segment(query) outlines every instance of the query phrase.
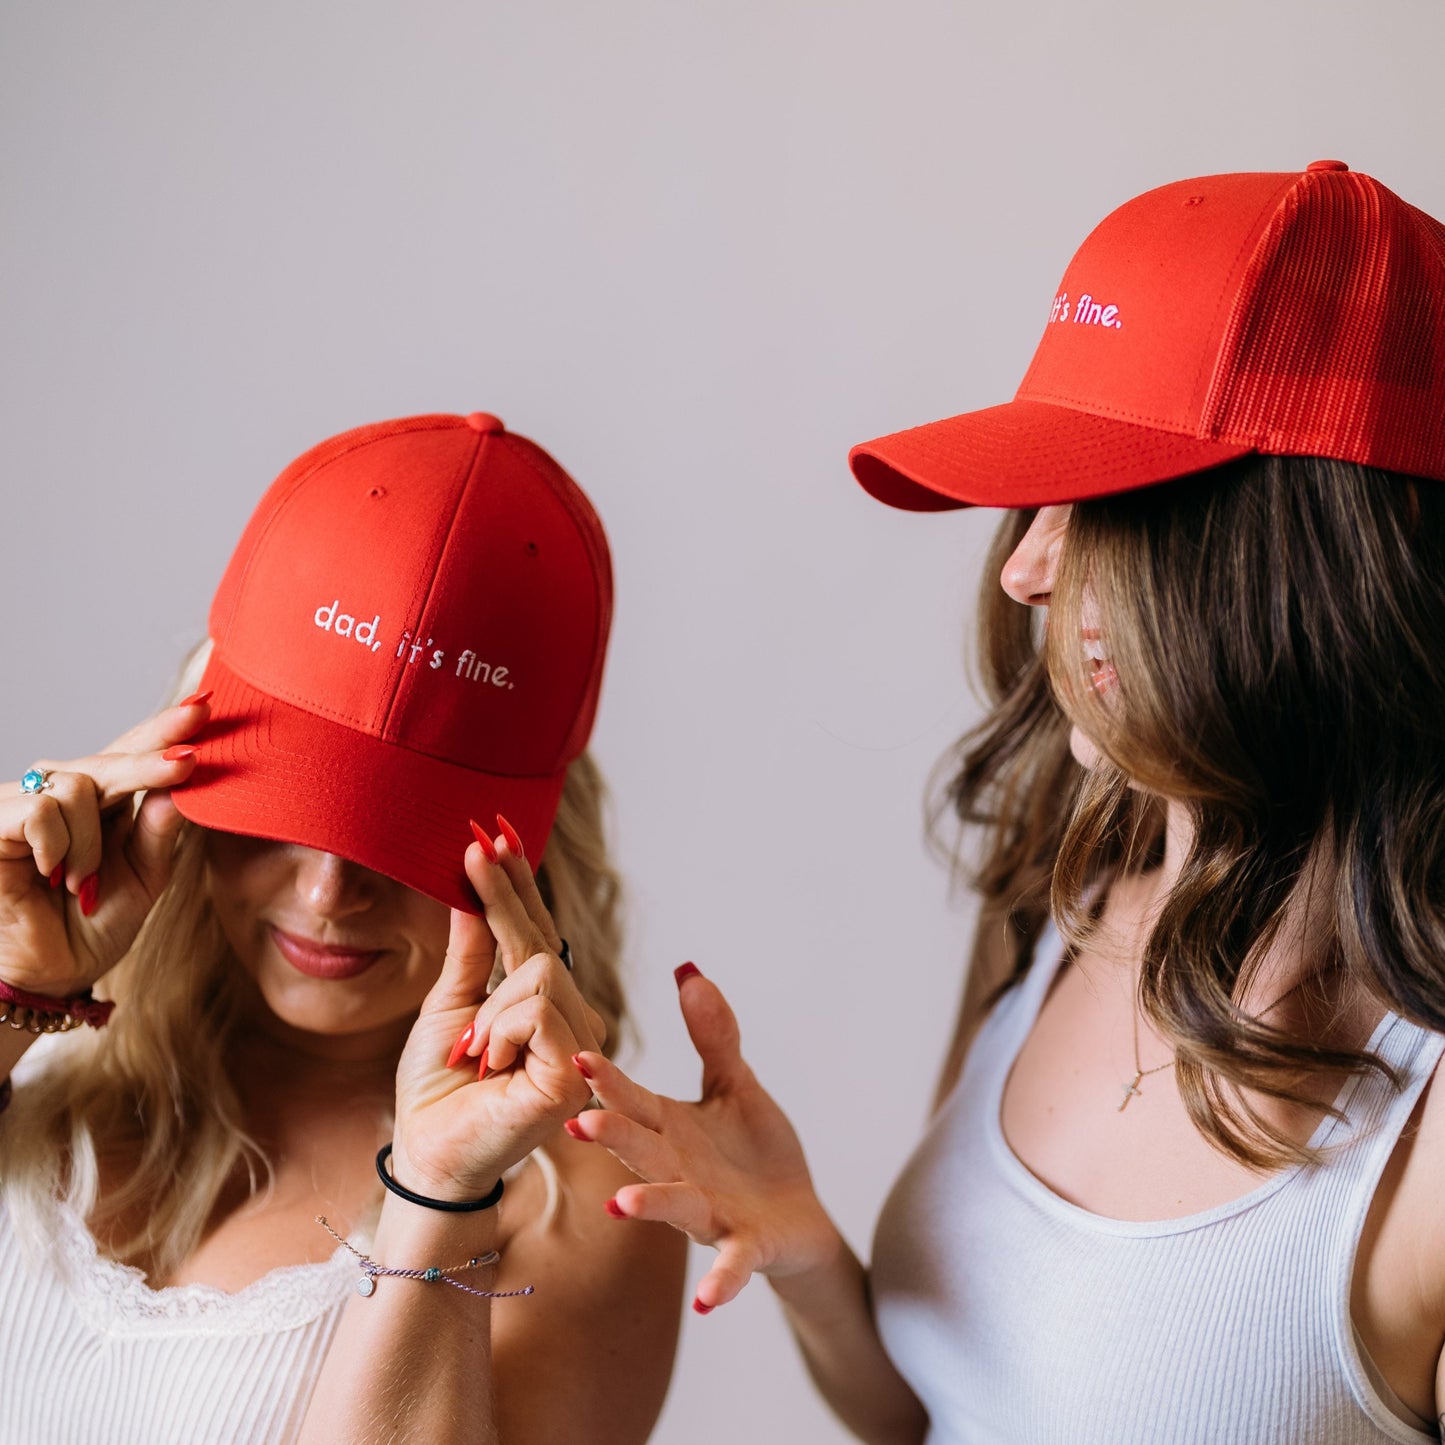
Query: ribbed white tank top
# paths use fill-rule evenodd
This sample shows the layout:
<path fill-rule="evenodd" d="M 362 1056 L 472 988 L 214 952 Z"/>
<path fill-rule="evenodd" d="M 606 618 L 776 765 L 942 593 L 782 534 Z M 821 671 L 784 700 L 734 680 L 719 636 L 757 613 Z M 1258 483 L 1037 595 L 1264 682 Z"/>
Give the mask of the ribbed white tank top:
<path fill-rule="evenodd" d="M 273 1270 L 235 1295 L 202 1285 L 150 1290 L 140 1272 L 101 1257 L 82 1219 L 58 1203 L 47 1223 L 50 1245 L 44 1260 L 32 1261 L 18 1241 L 10 1212 L 0 1201 L 0 1441 L 5 1445 L 282 1445 L 296 1436 L 345 1301 L 358 1274 L 354 1262 L 340 1249 L 327 1262 Z"/>
<path fill-rule="evenodd" d="M 1286 1169 L 1238 1200 L 1187 1217 L 1153 1222 L 1117 1222 L 1061 1200 L 1021 1164 L 1001 1132 L 1000 1109 L 1005 1082 L 1047 992 L 1063 948 L 1056 931 L 1046 931 L 1029 976 L 998 1003 L 974 1041 L 960 1080 L 897 1183 L 880 1215 L 871 1276 L 879 1328 L 889 1354 L 930 1413 L 930 1445 L 1353 1445 L 1434 1440 L 1433 1432 L 1414 1427 L 1357 1347 L 1349 1310 L 1351 1273 L 1364 1219 L 1383 1168 L 1445 1046 L 1445 1038 L 1387 1014 L 1369 1045 L 1402 1073 L 1403 1091 L 1370 1074 L 1349 1080 L 1337 1101 L 1350 1123 L 1325 1119 L 1310 1142 L 1336 1146 L 1323 1166 Z"/>

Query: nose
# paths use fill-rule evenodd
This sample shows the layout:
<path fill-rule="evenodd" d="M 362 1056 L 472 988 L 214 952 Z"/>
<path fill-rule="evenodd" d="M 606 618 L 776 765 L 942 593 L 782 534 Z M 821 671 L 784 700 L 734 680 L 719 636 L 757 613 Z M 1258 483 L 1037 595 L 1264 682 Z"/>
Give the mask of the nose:
<path fill-rule="evenodd" d="M 330 853 L 308 848 L 299 848 L 295 882 L 297 891 L 310 910 L 320 918 L 340 920 L 364 911 L 375 903 L 374 875 L 368 869 Z"/>
<path fill-rule="evenodd" d="M 1011 598 L 1025 605 L 1048 606 L 1053 589 L 1059 554 L 1067 528 L 1071 507 L 1066 504 L 1045 506 L 1039 509 L 1026 532 L 1004 564 L 1000 576 L 1001 587 Z"/>

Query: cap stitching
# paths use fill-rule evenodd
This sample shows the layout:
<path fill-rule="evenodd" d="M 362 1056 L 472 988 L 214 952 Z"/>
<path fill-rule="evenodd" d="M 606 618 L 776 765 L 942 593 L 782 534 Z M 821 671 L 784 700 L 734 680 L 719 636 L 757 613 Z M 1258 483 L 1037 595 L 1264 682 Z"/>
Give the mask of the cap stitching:
<path fill-rule="evenodd" d="M 592 523 L 602 532 L 601 522 L 594 509 L 590 509 L 590 518 L 577 502 L 582 491 L 559 465 L 554 476 L 550 475 L 524 447 L 514 453 L 561 501 L 593 562 L 593 576 L 596 604 L 591 654 L 595 659 L 601 653 L 605 663 L 605 643 L 612 619 L 614 583 L 611 574 L 610 559 L 604 545 L 600 549 L 591 533 Z M 571 724 L 563 739 L 564 745 L 570 742 L 576 730 L 581 703 L 590 691 L 594 672 L 591 668 L 583 680 L 573 707 Z M 609 584 L 605 596 L 598 577 L 605 569 Z M 599 662 L 595 670 L 600 701 L 600 681 L 603 668 Z"/>
<path fill-rule="evenodd" d="M 385 737 L 368 729 L 340 711 L 315 702 L 311 697 L 303 697 L 290 689 L 260 682 L 230 658 L 218 655 L 218 660 L 228 672 L 262 697 L 294 707 L 297 711 L 322 718 L 350 731 L 371 738 L 379 744 L 391 747 L 397 747 L 421 757 L 467 772 L 489 776 L 522 779 L 548 778 L 555 775 L 553 771 L 508 773 L 494 767 L 474 768 L 451 757 L 430 751 L 398 738 Z"/>
<path fill-rule="evenodd" d="M 430 583 L 414 611 L 418 628 L 425 616 L 432 596 L 436 591 L 441 562 L 456 526 L 465 499 L 474 479 L 480 460 L 482 450 L 493 433 L 477 433 L 475 445 L 458 490 L 452 515 L 441 535 Z M 390 741 L 389 735 L 398 700 L 406 681 L 406 670 L 402 669 L 394 686 L 389 703 L 380 724 L 380 736 Z"/>
<path fill-rule="evenodd" d="M 1244 265 L 1241 283 L 1255 270 L 1255 264 L 1269 240 L 1272 223 L 1299 189 L 1308 183 L 1309 171 L 1295 175 L 1273 198 L 1267 214 L 1262 210 L 1235 255 L 1227 276 L 1233 277 L 1243 261 Z M 1237 328 L 1230 317 L 1212 358 L 1202 357 L 1194 385 L 1195 395 L 1205 386 L 1205 372 L 1212 366 L 1213 374 L 1209 377 L 1199 412 L 1200 433 L 1207 437 L 1223 436 L 1213 425 L 1225 366 L 1226 351 L 1235 341 Z M 1227 295 L 1222 289 L 1216 308 L 1216 321 Z M 1244 261 L 1246 249 L 1251 251 L 1248 260 Z"/>
<path fill-rule="evenodd" d="M 233 594 L 238 597 L 247 584 L 256 559 L 270 533 L 280 522 L 281 513 L 291 504 L 299 487 L 321 469 L 380 439 L 422 431 L 442 429 L 433 423 L 442 420 L 456 420 L 441 414 L 434 414 L 425 418 L 399 419 L 392 423 L 374 423 L 355 428 L 330 440 L 334 448 L 326 442 L 316 444 L 306 455 L 317 452 L 310 464 L 290 478 L 285 489 L 277 498 L 251 546 Z M 269 486 L 277 486 L 296 464 L 293 460 Z M 229 635 L 238 607 L 234 602 L 224 631 Z M 213 641 L 220 647 L 227 638 L 213 636 Z"/>

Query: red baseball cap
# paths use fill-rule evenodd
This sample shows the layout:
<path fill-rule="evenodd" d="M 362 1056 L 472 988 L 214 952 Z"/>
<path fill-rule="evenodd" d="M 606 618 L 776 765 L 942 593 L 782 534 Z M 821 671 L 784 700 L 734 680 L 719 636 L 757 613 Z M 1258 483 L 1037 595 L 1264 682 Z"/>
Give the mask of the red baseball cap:
<path fill-rule="evenodd" d="M 970 504 L 1018 507 L 1077 501 L 1169 480 L 1250 453 L 1325 456 L 1445 480 L 1445 226 L 1338 160 L 1320 160 L 1301 173 L 1232 174 L 1182 181 L 1149 191 L 1115 210 L 1086 238 L 1060 283 L 1035 357 L 1013 401 L 893 434 L 854 447 L 849 460 L 857 480 L 878 499 L 906 510 L 939 510 Z"/>
<path fill-rule="evenodd" d="M 594 720 L 612 611 L 611 561 L 601 524 L 583 492 L 543 450 L 487 414 L 417 416 L 366 426 L 323 442 L 287 467 L 261 499 L 222 578 L 208 618 L 213 650 L 200 687 L 213 692 L 194 774 L 172 793 L 183 816 L 202 826 L 307 845 L 353 860 L 455 907 L 480 911 L 461 861 L 472 836 L 468 820 L 508 816 L 533 858 L 541 858 L 569 763 L 583 751 Z"/>

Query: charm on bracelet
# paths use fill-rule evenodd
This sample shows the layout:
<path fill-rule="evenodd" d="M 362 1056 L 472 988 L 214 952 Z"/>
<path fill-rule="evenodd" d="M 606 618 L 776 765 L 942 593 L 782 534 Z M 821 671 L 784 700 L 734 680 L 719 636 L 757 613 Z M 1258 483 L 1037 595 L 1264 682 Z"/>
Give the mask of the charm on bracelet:
<path fill-rule="evenodd" d="M 501 1257 L 495 1249 L 456 1265 L 418 1269 L 402 1269 L 382 1266 L 357 1249 L 335 1231 L 324 1216 L 317 1215 L 315 1220 L 344 1248 L 359 1261 L 362 1272 L 354 1287 L 359 1296 L 368 1298 L 375 1293 L 377 1278 L 384 1276 L 417 1280 L 426 1283 L 442 1282 L 477 1297 L 491 1299 L 510 1298 L 531 1295 L 536 1287 L 531 1285 L 510 1291 L 492 1291 L 476 1289 L 453 1277 L 455 1273 L 496 1264 Z"/>

